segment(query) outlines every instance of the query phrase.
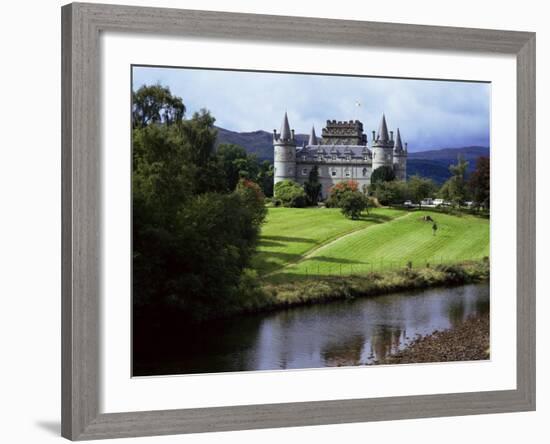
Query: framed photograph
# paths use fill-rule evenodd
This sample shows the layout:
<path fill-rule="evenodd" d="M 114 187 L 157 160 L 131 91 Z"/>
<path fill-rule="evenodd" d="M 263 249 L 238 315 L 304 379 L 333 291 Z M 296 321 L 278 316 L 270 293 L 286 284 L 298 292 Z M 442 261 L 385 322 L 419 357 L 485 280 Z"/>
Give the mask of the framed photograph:
<path fill-rule="evenodd" d="M 535 410 L 535 37 L 534 33 L 77 3 L 62 7 L 63 99 L 62 131 L 63 265 L 62 324 L 62 435 L 74 440 L 250 429 Z"/>

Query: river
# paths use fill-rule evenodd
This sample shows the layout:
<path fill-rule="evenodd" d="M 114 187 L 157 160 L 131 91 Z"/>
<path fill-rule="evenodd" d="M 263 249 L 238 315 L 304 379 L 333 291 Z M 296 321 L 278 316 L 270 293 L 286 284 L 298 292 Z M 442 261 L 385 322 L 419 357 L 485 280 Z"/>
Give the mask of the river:
<path fill-rule="evenodd" d="M 201 327 L 183 332 L 150 348 L 136 363 L 134 375 L 156 375 L 290 369 L 315 368 L 344 365 L 358 365 L 372 363 L 402 348 L 417 336 L 448 328 L 470 316 L 482 315 L 489 311 L 489 283 L 456 287 L 431 289 L 292 308 L 287 310 L 246 316 L 225 320 L 205 323 Z"/>

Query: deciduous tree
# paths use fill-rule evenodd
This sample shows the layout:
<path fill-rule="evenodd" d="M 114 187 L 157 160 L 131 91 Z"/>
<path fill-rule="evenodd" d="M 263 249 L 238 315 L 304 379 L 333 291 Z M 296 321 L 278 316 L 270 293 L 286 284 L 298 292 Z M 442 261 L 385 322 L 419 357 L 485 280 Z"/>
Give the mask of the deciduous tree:
<path fill-rule="evenodd" d="M 183 119 L 186 109 L 181 98 L 172 95 L 169 88 L 159 85 L 144 85 L 136 91 L 132 93 L 132 124 L 133 128 L 142 128 L 152 123 L 164 123 L 169 124 L 181 121 Z"/>
<path fill-rule="evenodd" d="M 284 207 L 294 207 L 298 208 L 306 206 L 306 194 L 304 190 L 300 185 L 293 181 L 289 180 L 284 180 L 275 184 L 274 191 L 274 195 L 275 199 L 280 201 Z"/>
<path fill-rule="evenodd" d="M 376 184 L 380 182 L 387 182 L 395 180 L 395 173 L 392 167 L 388 166 L 383 166 L 376 169 L 372 172 L 371 179 L 371 183 Z"/>
<path fill-rule="evenodd" d="M 468 165 L 468 162 L 464 160 L 460 155 L 456 164 L 450 166 L 449 169 L 452 175 L 442 186 L 439 192 L 440 197 L 452 203 L 453 207 L 459 207 L 464 204 L 468 196 L 468 191 L 466 183 L 466 173 Z"/>
<path fill-rule="evenodd" d="M 474 204 L 477 208 L 490 208 L 490 161 L 488 157 L 478 157 L 476 164 L 476 168 L 470 176 L 468 184 Z"/>
<path fill-rule="evenodd" d="M 366 210 L 368 206 L 368 198 L 362 193 L 358 191 L 345 191 L 340 198 L 340 206 L 342 214 L 349 218 L 354 219 L 358 219 L 361 215 L 362 211 Z"/>
<path fill-rule="evenodd" d="M 432 197 L 437 191 L 437 186 L 433 180 L 426 178 L 424 178 L 418 175 L 414 175 L 408 179 L 407 185 L 409 194 L 413 200 L 419 204 L 420 208 L 422 204 L 422 200 Z"/>

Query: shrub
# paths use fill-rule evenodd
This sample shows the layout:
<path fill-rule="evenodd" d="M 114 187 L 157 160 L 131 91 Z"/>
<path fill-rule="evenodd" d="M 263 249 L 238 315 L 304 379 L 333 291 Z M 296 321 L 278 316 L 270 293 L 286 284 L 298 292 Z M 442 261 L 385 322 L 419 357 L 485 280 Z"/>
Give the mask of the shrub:
<path fill-rule="evenodd" d="M 306 206 L 306 194 L 303 188 L 298 184 L 290 180 L 283 180 L 283 181 L 276 183 L 274 189 L 275 199 L 279 200 L 284 207 L 291 207 L 300 208 Z"/>

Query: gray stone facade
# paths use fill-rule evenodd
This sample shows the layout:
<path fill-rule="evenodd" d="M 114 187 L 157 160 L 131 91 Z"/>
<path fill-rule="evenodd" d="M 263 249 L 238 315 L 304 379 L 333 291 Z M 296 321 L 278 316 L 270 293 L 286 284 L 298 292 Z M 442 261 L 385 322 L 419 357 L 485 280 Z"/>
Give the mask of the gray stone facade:
<path fill-rule="evenodd" d="M 407 144 L 403 144 L 399 128 L 394 141 L 393 131 L 388 131 L 385 116 L 382 117 L 378 132 L 373 131 L 373 139 L 369 148 L 367 138 L 363 131 L 363 125 L 359 120 L 345 122 L 328 120 L 322 131 L 322 137 L 318 139 L 313 127 L 308 142 L 301 147 L 297 147 L 294 132 L 290 127 L 286 112 L 279 132 L 273 131 L 274 157 L 274 181 L 291 180 L 301 184 L 307 182 L 312 167 L 317 166 L 322 187 L 322 199 L 328 197 L 332 186 L 342 181 L 351 180 L 358 182 L 360 189 L 371 184 L 371 174 L 376 168 L 387 166 L 393 169 L 398 180 L 406 180 Z"/>

